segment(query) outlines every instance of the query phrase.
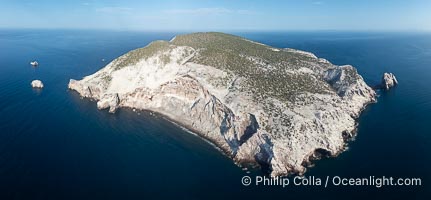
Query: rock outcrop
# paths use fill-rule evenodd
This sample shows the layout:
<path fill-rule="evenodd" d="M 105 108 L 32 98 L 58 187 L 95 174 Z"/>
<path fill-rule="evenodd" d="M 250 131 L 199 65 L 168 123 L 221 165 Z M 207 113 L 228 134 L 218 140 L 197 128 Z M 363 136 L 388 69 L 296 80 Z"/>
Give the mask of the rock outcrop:
<path fill-rule="evenodd" d="M 34 80 L 31 82 L 31 86 L 34 88 L 43 88 L 44 87 L 43 83 L 39 80 Z"/>
<path fill-rule="evenodd" d="M 120 103 L 119 97 L 117 93 L 113 94 L 105 94 L 97 103 L 97 108 L 100 109 L 104 109 L 109 108 L 109 112 L 111 113 L 115 113 L 115 112 L 119 106 L 119 101 Z"/>
<path fill-rule="evenodd" d="M 381 87 L 382 88 L 388 90 L 398 84 L 398 82 L 394 74 L 390 73 L 384 73 L 382 78 Z"/>
<path fill-rule="evenodd" d="M 352 66 L 337 66 L 311 53 L 289 49 L 280 49 L 247 40 L 236 36 L 219 33 L 196 33 L 177 36 L 170 41 L 156 41 L 143 48 L 132 51 L 119 57 L 97 72 L 80 80 L 70 80 L 69 88 L 78 92 L 81 96 L 96 99 L 98 109 L 107 109 L 114 113 L 120 106 L 157 112 L 193 131 L 216 145 L 239 164 L 256 163 L 268 169 L 273 176 L 295 173 L 304 173 L 309 162 L 323 154 L 331 156 L 336 156 L 345 149 L 347 139 L 355 134 L 356 120 L 366 105 L 375 101 L 375 93 Z"/>

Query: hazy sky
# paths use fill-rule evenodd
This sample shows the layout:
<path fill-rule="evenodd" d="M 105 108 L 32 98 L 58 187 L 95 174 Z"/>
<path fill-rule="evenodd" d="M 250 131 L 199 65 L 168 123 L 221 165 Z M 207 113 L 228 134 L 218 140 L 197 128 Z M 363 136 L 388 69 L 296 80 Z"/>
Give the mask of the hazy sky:
<path fill-rule="evenodd" d="M 203 0 L 164 0 L 155 1 L 133 0 L 114 1 L 84 0 L 77 1 L 65 0 L 0 0 L 0 28 L 60 28 L 138 30 L 200 30 L 204 31 L 215 30 L 345 30 L 413 31 L 431 30 L 431 1 L 427 0 L 310 0 L 294 1 L 286 0 L 282 1 L 268 0 L 264 1 L 248 0 L 219 0 L 215 1 Z"/>

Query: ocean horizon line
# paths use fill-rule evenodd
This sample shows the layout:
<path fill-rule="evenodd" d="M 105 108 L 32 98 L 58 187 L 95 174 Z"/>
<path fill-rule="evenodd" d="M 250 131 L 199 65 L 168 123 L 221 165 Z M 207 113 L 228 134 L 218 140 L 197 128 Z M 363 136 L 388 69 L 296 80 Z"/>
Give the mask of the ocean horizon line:
<path fill-rule="evenodd" d="M 291 33 L 348 33 L 431 33 L 431 30 L 373 30 L 357 29 L 359 30 L 351 29 L 266 29 L 268 30 L 260 29 L 189 29 L 191 30 L 185 29 L 117 29 L 89 28 L 54 28 L 16 27 L 0 27 L 0 30 L 13 30 L 17 31 L 21 30 L 36 31 L 93 31 L 97 32 L 101 31 L 106 32 L 133 32 L 166 33 L 181 33 L 204 32 L 213 32 L 236 33 L 284 33 L 282 32 Z"/>

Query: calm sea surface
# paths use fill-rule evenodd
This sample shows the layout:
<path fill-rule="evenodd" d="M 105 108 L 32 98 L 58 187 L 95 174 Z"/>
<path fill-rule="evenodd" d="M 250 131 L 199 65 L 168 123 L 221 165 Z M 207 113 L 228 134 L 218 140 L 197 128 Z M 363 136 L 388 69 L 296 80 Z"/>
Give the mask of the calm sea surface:
<path fill-rule="evenodd" d="M 350 64 L 356 67 L 368 84 L 373 85 L 378 83 L 383 72 L 389 71 L 396 74 L 400 85 L 388 92 L 379 92 L 378 103 L 369 106 L 359 119 L 358 136 L 349 146 L 349 150 L 338 157 L 319 161 L 305 175 L 323 178 L 337 176 L 351 178 L 379 177 L 383 176 L 398 178 L 417 177 L 422 179 L 422 186 L 389 186 L 378 188 L 372 186 L 352 187 L 294 186 L 243 186 L 240 179 L 246 175 L 253 177 L 261 174 L 259 170 L 243 171 L 211 145 L 167 121 L 144 112 L 138 114 L 126 109 L 121 109 L 115 114 L 97 110 L 95 102 L 80 98 L 77 93 L 66 90 L 70 78 L 79 79 L 96 71 L 112 60 L 130 50 L 147 45 L 151 41 L 161 39 L 168 40 L 178 33 L 135 32 L 22 30 L 4 30 L 0 31 L 0 199 L 145 199 L 164 198 L 187 199 L 293 198 L 338 199 L 388 198 L 429 199 L 431 192 L 431 79 L 431 34 L 417 33 L 302 32 L 234 33 L 272 46 L 294 48 L 312 52 L 338 65 Z M 41 79 L 46 87 L 41 90 L 31 89 L 30 82 L 35 79 Z M 28 64 L 35 59 L 41 64 L 36 69 Z"/>

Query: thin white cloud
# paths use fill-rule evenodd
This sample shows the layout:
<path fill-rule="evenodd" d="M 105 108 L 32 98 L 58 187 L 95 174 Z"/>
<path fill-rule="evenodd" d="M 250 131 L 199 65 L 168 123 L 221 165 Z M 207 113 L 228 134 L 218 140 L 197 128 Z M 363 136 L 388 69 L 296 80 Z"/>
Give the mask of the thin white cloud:
<path fill-rule="evenodd" d="M 316 5 L 323 5 L 325 3 L 321 1 L 314 1 L 313 4 Z"/>
<path fill-rule="evenodd" d="M 133 9 L 134 8 L 126 7 L 119 7 L 114 6 L 110 7 L 104 7 L 96 8 L 96 12 L 102 13 L 117 14 L 126 14 L 130 13 Z"/>
<path fill-rule="evenodd" d="M 165 13 L 174 14 L 184 14 L 201 15 L 218 14 L 222 14 L 231 13 L 232 11 L 228 9 L 224 8 L 197 8 L 195 9 L 177 9 L 165 10 Z"/>
<path fill-rule="evenodd" d="M 236 13 L 244 15 L 252 15 L 259 14 L 259 12 L 252 10 L 237 10 Z"/>
<path fill-rule="evenodd" d="M 211 15 L 230 14 L 256 14 L 256 12 L 255 11 L 245 10 L 234 10 L 220 7 L 216 7 L 214 8 L 205 8 L 185 9 L 176 9 L 164 10 L 164 13 L 171 14 L 194 15 Z"/>

